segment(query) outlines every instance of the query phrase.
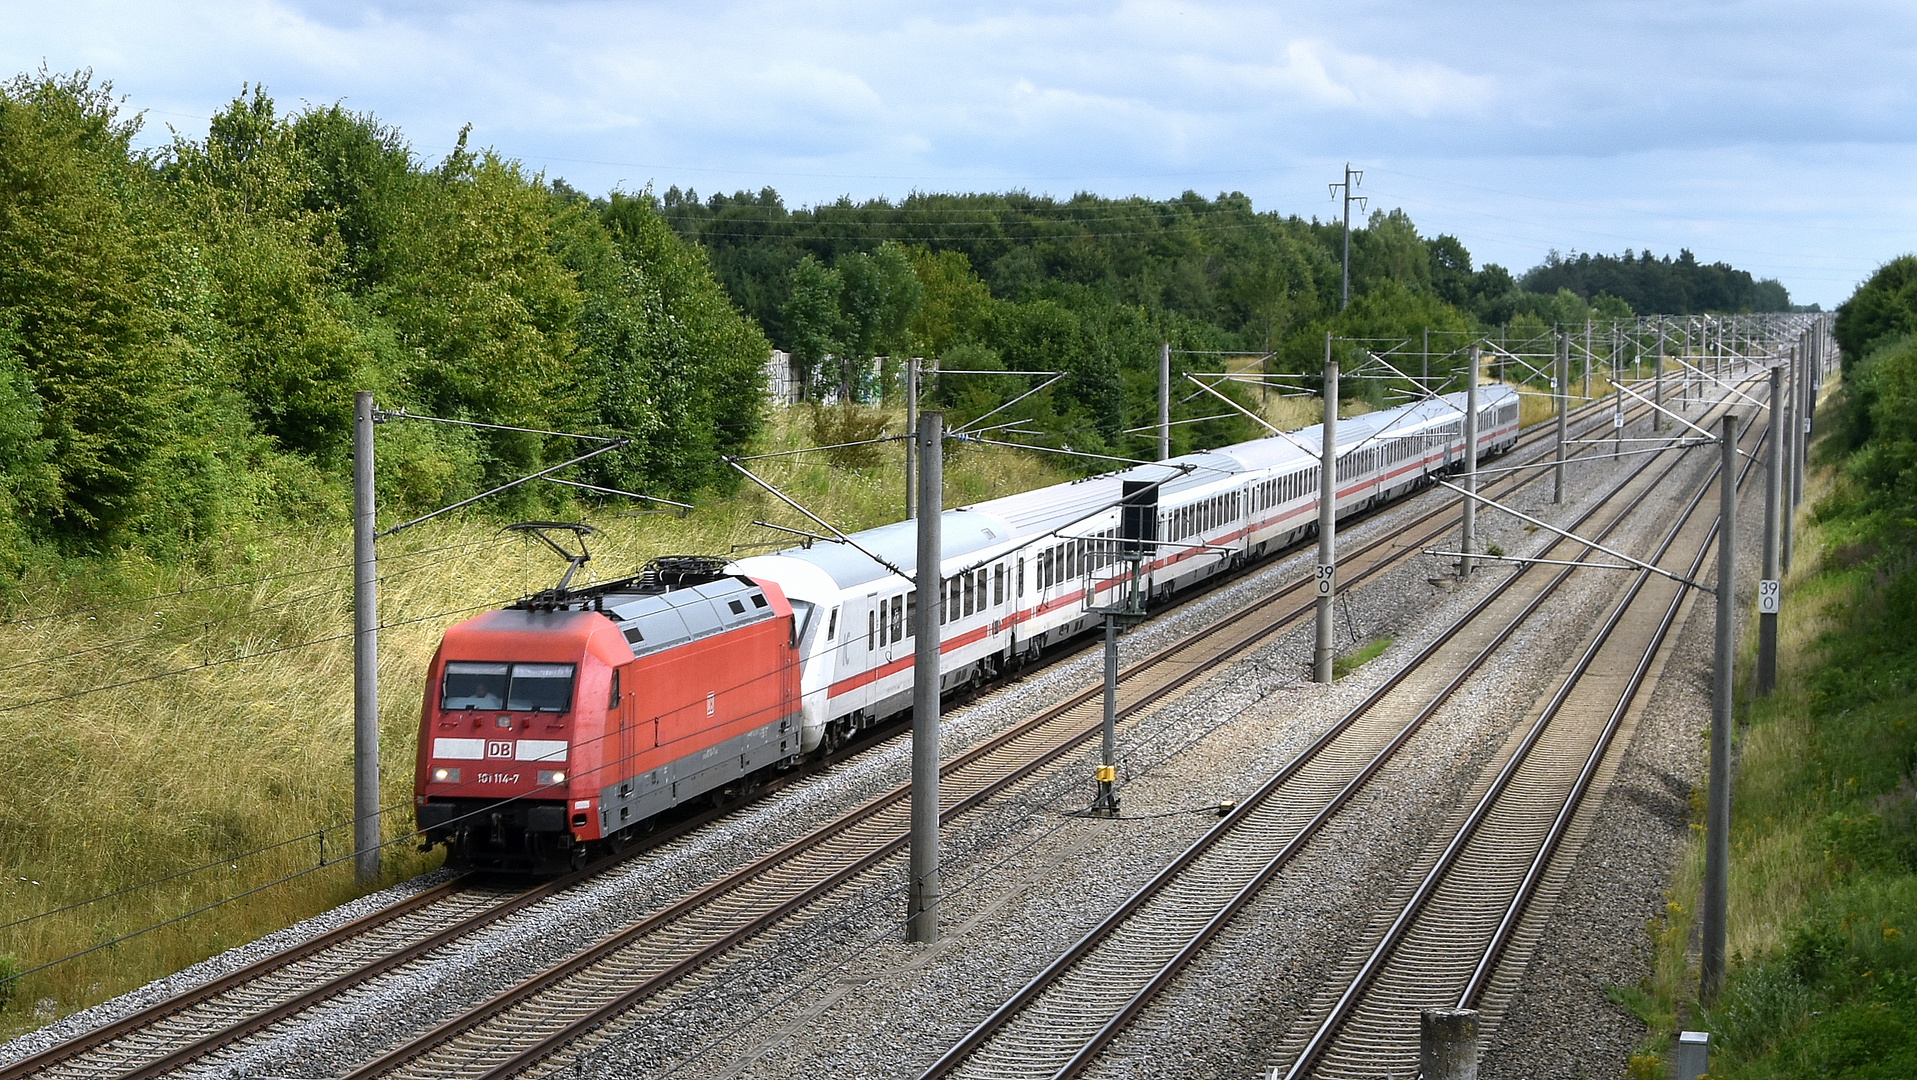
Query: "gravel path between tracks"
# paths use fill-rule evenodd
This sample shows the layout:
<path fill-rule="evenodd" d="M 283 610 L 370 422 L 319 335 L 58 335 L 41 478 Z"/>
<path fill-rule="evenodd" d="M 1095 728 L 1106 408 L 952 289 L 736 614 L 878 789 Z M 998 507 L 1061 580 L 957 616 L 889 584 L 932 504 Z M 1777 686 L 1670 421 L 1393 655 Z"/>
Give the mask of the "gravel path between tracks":
<path fill-rule="evenodd" d="M 1449 585 L 1445 561 L 1424 555 L 1340 599 L 1340 651 L 1384 633 L 1397 639 L 1387 654 L 1329 689 L 1308 684 L 1309 623 L 1121 728 L 1123 818 L 1114 822 L 1072 816 L 1090 801 L 1093 746 L 946 829 L 944 941 L 931 949 L 902 941 L 903 867 L 895 858 L 783 929 L 748 943 L 585 1054 L 581 1076 L 911 1076 L 1215 822 L 1212 807 L 1247 793 L 1509 570 L 1494 565 L 1463 590 Z M 1276 881 L 1198 964 L 1199 977 L 1158 1006 L 1120 1046 L 1124 1076 L 1250 1076 L 1407 862 L 1413 858 L 1552 673 L 1570 636 L 1549 628 L 1588 626 L 1603 591 L 1589 586 L 1554 601 L 1553 614 L 1482 689 L 1453 704 L 1418 737 L 1386 783 L 1348 810 L 1316 855 Z M 193 1075 L 325 1077 L 496 992 L 900 782 L 909 774 L 909 741 L 900 739 L 517 915 L 423 965 L 414 965 L 316 1010 L 262 1044 L 200 1063 Z M 1609 968 L 1576 953 L 1592 933 L 1553 927 L 1526 983 L 1498 1039 L 1520 1057 L 1569 1030 L 1590 1031 L 1592 973 L 1618 969 L 1614 982 L 1636 981 L 1642 935 L 1641 903 L 1593 930 L 1621 942 L 1601 947 Z M 325 914 L 1 1046 L 0 1062 L 16 1059 L 438 882 L 430 875 Z M 1100 677 L 1096 649 L 1022 679 L 948 716 L 943 726 L 948 757 Z M 1126 662 L 1168 645 L 1281 581 L 1307 573 L 1316 553 L 1307 549 L 1124 636 Z M 1655 753 L 1631 749 L 1649 771 L 1640 810 L 1656 829 L 1684 828 L 1687 780 L 1700 761 L 1693 727 L 1679 717 L 1648 726 L 1669 746 Z M 1608 817 L 1599 835 L 1627 895 L 1660 901 L 1664 867 L 1644 840 L 1612 837 Z M 1576 513 L 1613 473 L 1611 464 L 1573 465 L 1567 505 L 1553 509 L 1548 478 L 1517 499 L 1520 508 L 1550 519 Z M 1480 542 L 1526 551 L 1542 538 L 1501 514 L 1480 514 Z M 1406 513 L 1394 508 L 1342 533 L 1352 543 L 1389 531 Z"/>

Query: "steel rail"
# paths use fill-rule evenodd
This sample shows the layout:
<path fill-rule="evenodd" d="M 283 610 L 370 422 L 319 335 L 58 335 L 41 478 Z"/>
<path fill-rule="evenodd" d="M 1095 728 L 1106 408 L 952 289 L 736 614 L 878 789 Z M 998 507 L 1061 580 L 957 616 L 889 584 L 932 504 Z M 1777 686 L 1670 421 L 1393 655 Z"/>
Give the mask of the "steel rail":
<path fill-rule="evenodd" d="M 580 883 L 620 863 L 654 849 L 853 756 L 869 744 L 863 738 L 801 769 L 767 782 L 738 799 L 683 818 L 582 869 L 528 888 L 393 951 L 379 952 L 370 961 L 277 1002 L 269 1001 L 261 1011 L 179 1042 L 169 1049 L 112 1055 L 111 1048 L 192 1009 L 220 1005 L 219 998 L 265 980 L 294 965 L 377 932 L 399 920 L 483 886 L 489 875 L 467 873 L 327 932 L 27 1057 L 0 1067 L 0 1080 L 21 1080 L 78 1069 L 90 1077 L 104 1074 L 101 1066 L 77 1066 L 76 1059 L 101 1052 L 120 1059 L 144 1058 L 127 1071 L 111 1071 L 114 1080 L 144 1080 L 163 1075 L 355 986 Z"/>
<path fill-rule="evenodd" d="M 590 970 L 594 964 L 703 907 L 774 866 L 783 864 L 906 798 L 909 790 L 901 786 L 868 802 L 812 834 L 798 840 L 559 965 L 443 1023 L 354 1072 L 352 1077 L 368 1077 L 391 1071 L 567 979 Z M 577 1037 L 579 1032 L 606 1022 L 895 853 L 906 841 L 897 836 L 747 923 L 714 940 L 538 1042 L 535 1046 L 483 1075 L 506 1076 L 533 1063 Z M 1127 717 L 1183 687 L 1309 612 L 1308 604 L 1273 620 L 1266 615 L 1259 627 L 1224 651 L 1178 669 L 1177 674 L 1126 705 L 1120 715 Z M 1310 582 L 1299 580 L 1228 615 L 1195 636 L 1133 664 L 1120 678 L 1133 681 L 1150 669 L 1170 663 L 1243 621 L 1265 614 L 1271 601 L 1305 588 Z M 942 774 L 953 774 L 1091 702 L 1102 691 L 1093 686 L 942 766 Z M 1097 730 L 1090 723 L 942 812 L 942 820 L 958 815 L 1078 747 Z M 1354 584 L 1416 552 L 1414 544 L 1348 578 Z M 1413 525 L 1446 515 L 1454 499 L 1415 518 Z M 1396 543 L 1387 535 L 1361 546 L 1362 555 Z M 1535 477 L 1510 482 L 1512 491 L 1534 481 Z M 1596 402 L 1593 407 L 1609 409 L 1609 402 Z"/>
<path fill-rule="evenodd" d="M 1324 1057 L 1414 923 L 1429 913 L 1432 899 L 1509 790 L 1514 779 L 1532 759 L 1533 752 L 1650 579 L 1649 572 L 1641 570 L 1569 674 L 1422 879 L 1292 1063 L 1286 1079 L 1302 1077 Z M 1691 587 L 1680 583 L 1600 730 L 1578 774 L 1570 786 L 1511 900 L 1505 905 L 1491 939 L 1476 962 L 1458 1000 L 1468 1003 L 1480 994 L 1534 892 L 1663 644 Z M 1663 540 L 1654 559 L 1661 560 L 1693 522 L 1698 508 L 1723 468 L 1715 465 Z M 1692 560 L 1692 575 L 1707 557 L 1719 526 L 1711 524 Z M 1747 457 L 1736 481 L 1740 489 L 1750 474 L 1754 457 Z"/>
<path fill-rule="evenodd" d="M 753 791 L 751 795 L 673 826 L 635 848 L 491 907 L 396 951 L 378 955 L 371 964 L 329 980 L 246 1019 L 194 1039 L 126 1074 L 115 1073 L 124 1080 L 157 1076 L 257 1032 L 285 1018 L 518 911 L 617 862 L 649 850 L 808 774 L 812 771 L 782 777 Z M 370 932 L 470 887 L 473 875 L 464 875 L 295 946 L 25 1058 L 0 1067 L 0 1080 L 21 1080 L 133 1036 L 170 1018 Z M 1187 590 L 1172 607 L 1194 601 L 1233 575 L 1220 575 L 1201 590 Z M 1511 452 L 1519 452 L 1550 440 L 1538 427 L 1527 437 L 1521 435 Z M 1457 500 L 1452 500 L 1413 519 L 1408 528 L 1443 515 Z M 1079 705 L 1098 693 L 1095 687 L 1060 705 L 1060 711 Z M 863 739 L 820 764 L 831 764 L 872 741 Z M 1213 629 L 1238 621 L 1252 613 L 1249 607 L 1221 620 Z M 1368 554 L 1387 541 L 1387 537 L 1362 546 L 1353 556 Z M 1149 657 L 1125 672 L 1129 679 L 1155 660 Z M 1354 584 L 1380 569 L 1376 565 L 1347 579 Z M 1181 686 L 1215 665 L 1191 668 Z M 1579 411 L 1608 409 L 1610 403 L 1597 399 Z M 1266 599 L 1276 599 L 1303 587 L 1302 581 Z M 871 735 L 880 735 L 898 726 L 889 724 L 872 730 Z"/>
<path fill-rule="evenodd" d="M 1526 576 L 1521 573 L 1509 577 L 1297 757 L 1109 917 L 1043 971 L 922 1074 L 922 1080 L 931 1080 L 951 1074 L 1116 932 L 1121 925 L 1161 894 L 1217 843 L 1246 822 L 1280 788 L 1318 758 L 1348 730 Z M 1501 631 L 1342 788 L 1265 867 L 1224 906 L 1136 995 L 1059 1069 L 1057 1076 L 1071 1076 L 1084 1067 L 1279 869 L 1358 791 L 1438 708 L 1520 627 L 1574 570 L 1569 568 L 1559 572 Z M 1680 452 L 1649 485 L 1645 485 L 1601 535 L 1616 529 L 1681 462 L 1685 453 Z M 1588 520 L 1650 468 L 1648 460 L 1579 518 L 1579 525 Z M 1551 544 L 1574 544 L 1567 539 Z"/>
<path fill-rule="evenodd" d="M 0 1080 L 17 1080 L 55 1066 L 256 979 L 317 954 L 343 942 L 443 900 L 470 884 L 464 876 L 442 883 L 389 906 L 367 914 L 299 944 L 88 1031 L 35 1054 L 0 1067 Z"/>

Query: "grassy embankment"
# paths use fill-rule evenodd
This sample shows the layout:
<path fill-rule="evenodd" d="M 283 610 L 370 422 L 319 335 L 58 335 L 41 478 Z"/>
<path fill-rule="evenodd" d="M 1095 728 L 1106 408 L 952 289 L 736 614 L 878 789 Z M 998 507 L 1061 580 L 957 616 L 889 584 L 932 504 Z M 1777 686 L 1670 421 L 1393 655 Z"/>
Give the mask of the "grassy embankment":
<path fill-rule="evenodd" d="M 63 1015 L 339 903 L 356 893 L 347 857 L 351 847 L 351 535 L 343 516 L 333 524 L 232 536 L 209 547 L 193 566 L 165 566 L 130 558 L 68 563 L 32 572 L 0 610 L 0 702 L 11 734 L 0 767 L 0 963 L 31 969 L 133 933 L 138 935 L 1 986 L 0 1039 L 46 1022 L 45 998 Z M 546 549 L 500 533 L 496 519 L 440 520 L 381 541 L 381 734 L 386 837 L 409 832 L 412 758 L 423 671 L 443 629 L 461 617 L 554 583 L 563 567 Z M 752 519 L 811 526 L 749 485 L 730 497 L 704 499 L 690 516 L 624 514 L 625 506 L 583 509 L 582 516 L 600 529 L 589 577 L 622 577 L 660 553 L 727 553 L 733 546 L 781 539 Z M 901 449 L 889 443 L 868 468 L 832 468 L 815 455 L 758 462 L 756 471 L 844 529 L 896 521 L 902 511 Z M 952 506 L 1057 481 L 1064 476 L 1042 455 L 968 446 L 948 459 L 946 499 Z M 438 864 L 403 842 L 387 848 L 385 879 L 396 881 Z M 815 444 L 815 434 L 794 417 L 772 425 L 765 450 Z M 262 891 L 187 918 L 186 914 L 257 887 Z"/>
<path fill-rule="evenodd" d="M 1703 867 L 1702 790 L 1694 791 L 1692 835 L 1673 882 L 1665 916 L 1650 923 L 1654 972 L 1641 986 L 1614 989 L 1613 998 L 1638 1014 L 1652 1030 L 1628 1070 L 1633 1078 L 1663 1077 L 1675 1030 L 1700 1027 L 1713 1033 L 1713 1078 L 1904 1077 L 1917 1075 L 1917 864 L 1917 741 L 1913 741 L 1912 690 L 1917 687 L 1917 579 L 1907 538 L 1887 543 L 1874 524 L 1848 513 L 1839 464 L 1826 452 L 1808 481 L 1779 623 L 1779 686 L 1769 698 L 1755 699 L 1749 690 L 1757 634 L 1746 633 L 1739 659 L 1738 742 L 1728 920 L 1731 967 L 1727 989 L 1712 1009 L 1697 1003 L 1694 925 Z"/>

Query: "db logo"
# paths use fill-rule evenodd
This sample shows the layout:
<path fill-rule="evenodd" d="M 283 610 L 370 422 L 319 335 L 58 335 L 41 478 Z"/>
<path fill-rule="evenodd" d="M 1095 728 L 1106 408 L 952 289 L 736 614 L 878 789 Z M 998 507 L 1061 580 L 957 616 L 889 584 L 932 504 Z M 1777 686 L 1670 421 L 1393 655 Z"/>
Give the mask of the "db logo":
<path fill-rule="evenodd" d="M 514 754 L 514 744 L 510 741 L 488 741 L 486 747 L 486 757 L 491 758 L 512 758 Z"/>

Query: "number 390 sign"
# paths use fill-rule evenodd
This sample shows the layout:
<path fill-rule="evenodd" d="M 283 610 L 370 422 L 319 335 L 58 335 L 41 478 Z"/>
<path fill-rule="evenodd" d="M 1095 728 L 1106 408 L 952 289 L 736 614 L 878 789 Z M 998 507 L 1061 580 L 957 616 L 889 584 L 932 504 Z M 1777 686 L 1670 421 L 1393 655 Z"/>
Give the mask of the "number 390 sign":
<path fill-rule="evenodd" d="M 1333 591 L 1335 576 L 1335 564 L 1319 564 L 1317 568 L 1317 594 L 1321 596 L 1331 596 Z"/>
<path fill-rule="evenodd" d="M 1777 614 L 1780 610 L 1780 601 L 1781 593 L 1779 581 L 1772 579 L 1764 579 L 1759 581 L 1759 605 L 1761 614 Z"/>

